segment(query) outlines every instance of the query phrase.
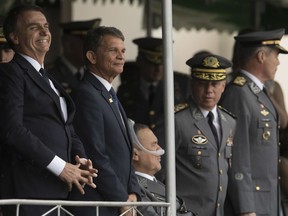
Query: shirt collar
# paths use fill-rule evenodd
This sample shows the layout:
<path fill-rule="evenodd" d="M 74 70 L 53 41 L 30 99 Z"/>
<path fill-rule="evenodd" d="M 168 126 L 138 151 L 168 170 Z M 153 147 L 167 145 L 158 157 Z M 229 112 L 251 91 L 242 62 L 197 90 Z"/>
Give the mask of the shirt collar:
<path fill-rule="evenodd" d="M 242 72 L 248 77 L 262 90 L 263 90 L 264 86 L 264 84 L 255 76 L 247 71 L 243 70 L 240 71 Z"/>
<path fill-rule="evenodd" d="M 19 53 L 22 57 L 26 59 L 35 69 L 37 71 L 39 71 L 41 67 L 44 68 L 44 65 L 40 65 L 39 62 L 38 62 L 34 59 L 27 55 L 20 53 Z"/>
<path fill-rule="evenodd" d="M 148 179 L 152 181 L 156 180 L 157 179 L 153 176 L 148 175 L 148 174 L 137 171 L 135 171 L 135 175 L 136 174 L 143 177 Z"/>
<path fill-rule="evenodd" d="M 112 85 L 106 80 L 92 72 L 89 72 L 92 74 L 102 83 L 108 92 L 109 92 L 112 87 Z"/>

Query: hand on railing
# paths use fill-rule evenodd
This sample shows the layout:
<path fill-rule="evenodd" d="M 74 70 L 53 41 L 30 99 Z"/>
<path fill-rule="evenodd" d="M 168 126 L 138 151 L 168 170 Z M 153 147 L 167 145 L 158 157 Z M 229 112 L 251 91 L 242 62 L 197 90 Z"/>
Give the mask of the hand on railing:
<path fill-rule="evenodd" d="M 83 158 L 79 158 L 79 156 L 76 156 L 75 159 L 77 163 L 78 164 L 74 165 L 70 163 L 66 163 L 64 169 L 59 176 L 62 181 L 66 182 L 68 186 L 68 190 L 71 191 L 72 189 L 72 185 L 74 184 L 80 192 L 81 194 L 85 194 L 85 192 L 83 188 L 86 184 L 92 188 L 96 188 L 96 186 L 93 182 L 93 178 L 97 177 L 97 169 L 93 168 L 91 160 L 88 160 Z"/>
<path fill-rule="evenodd" d="M 120 211 L 120 215 L 123 216 L 121 215 L 130 216 L 137 216 L 137 212 L 136 209 L 132 208 L 134 207 L 128 206 L 125 206 L 121 207 L 119 211 Z M 128 195 L 128 199 L 127 202 L 137 202 L 137 198 L 136 194 L 133 193 Z"/>

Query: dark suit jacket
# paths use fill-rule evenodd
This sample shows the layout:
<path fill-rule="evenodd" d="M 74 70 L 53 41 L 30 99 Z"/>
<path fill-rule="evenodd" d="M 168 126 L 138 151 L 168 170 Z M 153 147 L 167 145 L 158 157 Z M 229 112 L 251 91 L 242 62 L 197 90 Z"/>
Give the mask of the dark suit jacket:
<path fill-rule="evenodd" d="M 86 193 L 84 197 L 75 191 L 71 199 L 91 200 L 96 201 L 127 201 L 129 193 L 133 193 L 140 194 L 139 186 L 131 165 L 133 149 L 129 134 L 126 129 L 128 128 L 126 115 L 122 107 L 120 106 L 123 122 L 109 93 L 100 81 L 90 72 L 86 72 L 84 78 L 80 84 L 78 89 L 72 95 L 76 105 L 75 128 L 77 133 L 83 142 L 86 152 L 92 160 L 93 164 L 98 170 L 99 174 L 95 181 L 97 188 L 95 189 L 86 188 Z M 101 215 L 118 215 L 117 209 L 102 210 Z M 89 215 L 88 211 L 81 209 L 79 215 Z"/>
<path fill-rule="evenodd" d="M 84 148 L 74 131 L 72 124 L 72 120 L 74 116 L 74 105 L 71 99 L 54 79 L 50 78 L 55 86 L 66 100 L 68 111 L 68 120 L 65 122 L 62 116 L 60 105 L 59 98 L 53 90 L 45 81 L 29 62 L 25 60 L 22 56 L 15 54 L 14 58 L 10 63 L 0 64 L 0 130 L 2 150 L 1 159 L 2 170 L 1 181 L 2 198 L 28 198 L 51 199 L 66 199 L 68 195 L 67 185 L 56 176 L 46 169 L 47 165 L 51 162 L 55 155 L 68 162 L 77 154 L 81 157 L 85 156 Z"/>

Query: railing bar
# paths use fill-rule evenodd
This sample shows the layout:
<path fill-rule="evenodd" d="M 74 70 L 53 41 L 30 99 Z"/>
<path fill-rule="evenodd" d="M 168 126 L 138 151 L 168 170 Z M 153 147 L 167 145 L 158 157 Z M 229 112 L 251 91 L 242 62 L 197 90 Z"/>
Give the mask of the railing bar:
<path fill-rule="evenodd" d="M 17 204 L 16 216 L 19 216 L 20 206 L 20 204 Z"/>
<path fill-rule="evenodd" d="M 71 215 L 69 216 L 74 216 L 72 213 L 67 210 L 62 206 L 61 207 L 61 208 L 65 213 Z"/>

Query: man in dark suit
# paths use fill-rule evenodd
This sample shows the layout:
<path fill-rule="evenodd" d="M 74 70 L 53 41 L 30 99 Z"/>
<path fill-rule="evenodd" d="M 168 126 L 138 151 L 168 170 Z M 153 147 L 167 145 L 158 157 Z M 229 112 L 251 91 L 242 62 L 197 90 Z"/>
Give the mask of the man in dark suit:
<path fill-rule="evenodd" d="M 279 161 L 279 137 L 278 114 L 275 107 L 266 92 L 264 83 L 269 80 L 273 80 L 279 64 L 278 56 L 280 52 L 287 55 L 288 51 L 280 45 L 280 41 L 285 32 L 284 28 L 271 31 L 256 31 L 243 34 L 236 36 L 240 70 L 237 71 L 234 78 L 228 85 L 221 99 L 221 105 L 232 112 L 237 115 L 238 119 L 233 152 L 231 175 L 228 191 L 230 204 L 227 209 L 233 211 L 226 214 L 233 216 L 235 215 L 248 216 L 269 216 L 280 215 L 279 184 L 279 175 L 278 171 Z"/>
<path fill-rule="evenodd" d="M 66 91 L 67 93 L 71 93 L 77 86 L 84 75 L 83 60 L 83 41 L 86 34 L 88 30 L 98 27 L 102 19 L 98 18 L 96 19 L 81 21 L 74 21 L 60 24 L 62 31 L 61 43 L 62 45 L 62 54 L 55 61 L 53 65 L 48 68 L 48 71 L 54 79 L 60 83 Z"/>
<path fill-rule="evenodd" d="M 186 103 L 179 104 L 175 108 L 175 140 L 176 162 L 176 190 L 178 195 L 184 199 L 188 209 L 191 209 L 199 215 L 212 216 L 224 216 L 224 202 L 226 195 L 228 180 L 228 170 L 231 165 L 231 151 L 236 124 L 234 117 L 228 112 L 217 106 L 217 104 L 225 88 L 226 80 L 226 69 L 232 66 L 231 62 L 225 58 L 214 54 L 205 53 L 193 57 L 185 63 L 191 67 L 192 87 L 191 95 Z"/>
<path fill-rule="evenodd" d="M 40 7 L 27 5 L 13 8 L 8 14 L 4 24 L 4 34 L 9 44 L 16 53 L 12 62 L 0 65 L 0 130 L 2 150 L 1 155 L 1 199 L 67 199 L 73 184 L 84 195 L 83 183 L 95 188 L 92 177 L 96 177 L 96 170 L 92 168 L 91 161 L 83 158 L 85 154 L 83 146 L 74 131 L 72 124 L 74 113 L 74 105 L 71 99 L 56 81 L 43 72 L 44 59 L 51 43 L 51 35 L 49 31 L 49 25 L 43 11 Z M 20 216 L 42 215 L 52 207 L 46 206 L 20 206 Z M 15 208 L 3 207 L 5 216 L 15 215 Z M 72 160 L 76 160 L 76 165 L 71 164 Z M 81 164 L 87 170 L 80 169 Z"/>
<path fill-rule="evenodd" d="M 165 186 L 162 182 L 158 181 L 154 175 L 161 170 L 161 157 L 164 153 L 164 151 L 158 144 L 158 140 L 151 129 L 146 125 L 140 124 L 136 124 L 131 120 L 129 126 L 134 146 L 133 160 L 133 165 L 141 190 L 142 194 L 141 195 L 142 201 L 153 202 L 166 202 L 166 190 Z M 161 207 L 144 206 L 146 207 L 138 207 L 141 213 L 146 216 L 157 216 L 161 215 Z M 176 215 L 179 216 L 193 216 L 194 214 L 186 210 L 185 202 L 179 197 L 177 197 L 176 200 L 177 201 L 176 206 L 177 211 Z"/>
<path fill-rule="evenodd" d="M 131 164 L 133 149 L 128 128 L 127 117 L 119 101 L 111 84 L 115 77 L 122 73 L 125 60 L 125 50 L 124 37 L 121 31 L 113 27 L 99 27 L 89 31 L 84 41 L 84 60 L 87 70 L 83 79 L 79 86 L 72 95 L 76 105 L 75 126 L 75 130 L 83 142 L 85 148 L 88 155 L 99 171 L 99 176 L 96 180 L 97 188 L 93 189 L 87 188 L 85 196 L 79 196 L 76 191 L 70 199 L 100 201 L 129 201 L 133 202 L 137 201 L 137 196 L 141 193 Z M 100 210 L 100 215 L 109 216 L 118 215 L 128 210 L 127 207 L 115 208 L 106 208 L 102 207 Z M 75 208 L 73 212 L 77 215 L 95 215 L 95 208 Z M 133 214 L 128 212 L 127 215 Z"/>

